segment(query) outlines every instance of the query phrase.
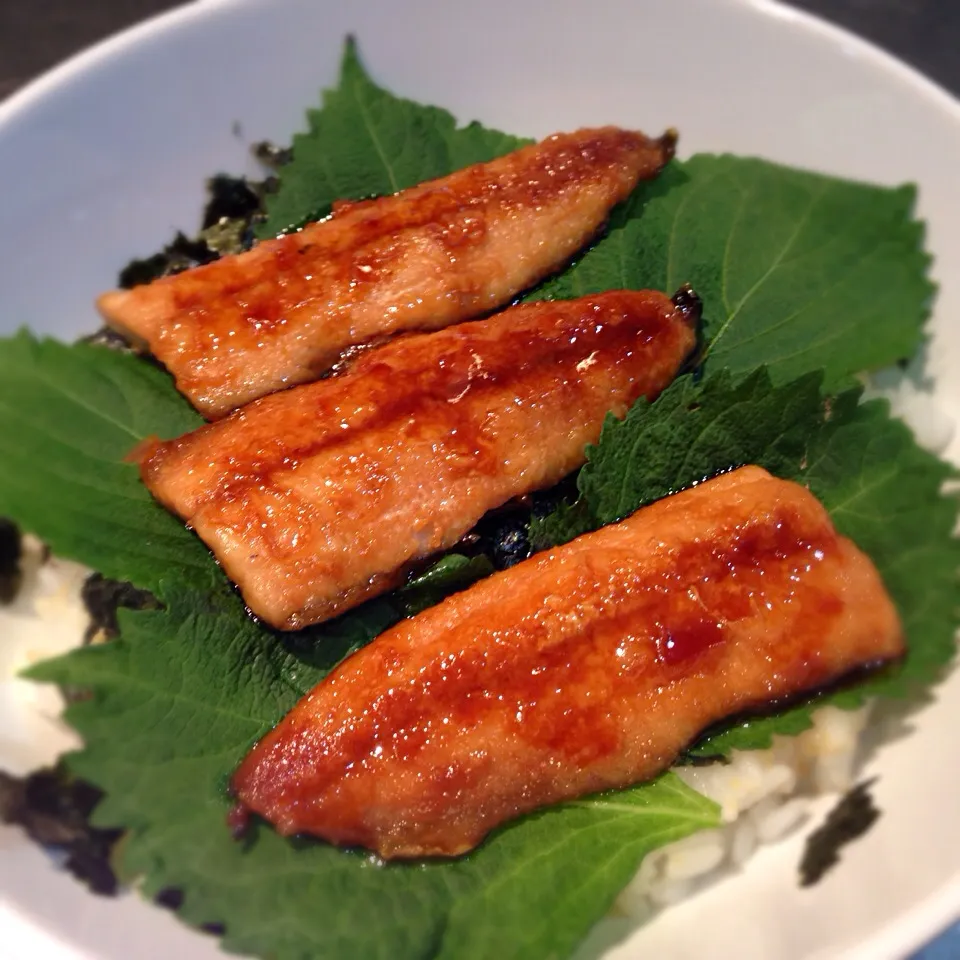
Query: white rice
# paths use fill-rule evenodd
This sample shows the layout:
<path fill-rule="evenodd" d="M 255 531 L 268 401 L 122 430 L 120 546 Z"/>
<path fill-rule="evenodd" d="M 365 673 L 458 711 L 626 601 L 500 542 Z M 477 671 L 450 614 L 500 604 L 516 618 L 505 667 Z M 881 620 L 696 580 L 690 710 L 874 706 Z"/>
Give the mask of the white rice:
<path fill-rule="evenodd" d="M 954 436 L 956 427 L 954 420 L 938 403 L 923 379 L 921 367 L 922 360 L 917 360 L 905 371 L 885 370 L 871 377 L 865 384 L 864 399 L 884 397 L 890 401 L 892 415 L 902 420 L 912 430 L 919 445 L 935 454 L 942 454 L 949 446 Z"/>
<path fill-rule="evenodd" d="M 867 724 L 870 704 L 852 712 L 825 705 L 813 714 L 813 728 L 793 737 L 775 737 L 771 749 L 733 752 L 728 763 L 676 767 L 675 772 L 689 786 L 720 805 L 722 826 L 703 831 L 649 853 L 631 883 L 622 891 L 615 905 L 619 913 L 646 918 L 658 909 L 683 899 L 709 884 L 743 867 L 760 845 L 778 842 L 806 823 L 815 798 L 827 794 L 841 794 L 853 786 L 862 732 Z"/>
<path fill-rule="evenodd" d="M 633 881 L 622 892 L 616 904 L 617 912 L 644 918 L 744 866 L 759 845 L 776 842 L 806 823 L 813 800 L 824 793 L 842 793 L 852 785 L 860 736 L 867 721 L 868 707 L 851 712 L 824 706 L 813 715 L 813 728 L 795 737 L 777 737 L 769 750 L 733 752 L 729 763 L 677 767 L 675 772 L 691 787 L 716 802 L 721 808 L 722 827 L 701 832 L 648 854 Z M 55 761 L 60 753 L 80 746 L 76 733 L 59 718 L 64 703 L 57 688 L 16 678 L 17 672 L 33 663 L 75 647 L 89 623 L 79 593 L 88 569 L 53 557 L 41 563 L 40 543 L 29 537 L 25 542 L 24 585 L 14 605 L 0 610 L 0 732 L 0 753 L 5 771 L 19 775 Z"/>
<path fill-rule="evenodd" d="M 827 705 L 813 714 L 813 728 L 795 737 L 776 737 L 770 750 L 733 752 L 729 764 L 675 768 L 679 776 L 691 787 L 721 805 L 722 827 L 703 831 L 652 852 L 644 860 L 638 872 L 616 901 L 616 912 L 643 919 L 742 868 L 759 846 L 780 841 L 806 823 L 816 799 L 825 795 L 841 795 L 854 785 L 862 738 L 872 705 L 868 704 L 856 711 L 844 711 Z M 866 380 L 864 398 L 887 397 L 893 414 L 911 428 L 919 445 L 935 454 L 942 454 L 953 440 L 956 425 L 952 417 L 941 408 L 922 379 L 922 356 L 905 371 L 886 370 Z"/>
<path fill-rule="evenodd" d="M 63 653 L 79 644 L 90 621 L 80 597 L 80 590 L 89 570 L 78 564 L 52 557 L 46 558 L 41 544 L 35 537 L 23 537 L 22 584 L 13 604 L 0 606 L 0 754 L 3 771 L 20 777 L 39 767 L 54 763 L 58 756 L 81 745 L 78 735 L 61 718 L 63 699 L 57 687 L 21 679 L 17 674 L 37 662 Z"/>
<path fill-rule="evenodd" d="M 641 919 L 744 867 L 759 846 L 780 841 L 806 823 L 815 800 L 825 794 L 841 794 L 853 786 L 864 728 L 871 710 L 869 705 L 852 712 L 826 706 L 813 713 L 813 728 L 795 737 L 776 737 L 770 750 L 734 751 L 728 763 L 677 767 L 676 772 L 688 785 L 720 805 L 722 824 L 651 852 L 616 902 L 615 911 Z M 61 753 L 81 746 L 76 733 L 60 719 L 64 700 L 55 688 L 19 679 L 16 674 L 28 665 L 76 647 L 89 622 L 79 594 L 88 569 L 56 558 L 44 559 L 41 544 L 29 536 L 24 540 L 23 586 L 14 604 L 0 608 L 0 753 L 4 770 L 18 776 L 54 762 Z M 867 396 L 885 395 L 891 400 L 892 411 L 913 429 L 921 446 L 940 454 L 952 440 L 955 424 L 909 376 L 884 374 L 867 385 Z"/>

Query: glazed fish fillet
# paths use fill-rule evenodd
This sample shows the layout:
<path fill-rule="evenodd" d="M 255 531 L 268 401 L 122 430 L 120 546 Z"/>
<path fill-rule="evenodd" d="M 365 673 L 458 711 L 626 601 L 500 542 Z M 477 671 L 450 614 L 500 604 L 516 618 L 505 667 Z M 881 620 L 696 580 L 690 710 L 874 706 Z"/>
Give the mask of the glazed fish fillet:
<path fill-rule="evenodd" d="M 836 533 L 824 509 L 803 486 L 773 478 L 759 467 L 746 467 L 653 504 L 628 518 L 489 578 L 390 630 L 348 659 L 301 701 L 247 756 L 232 779 L 241 814 L 252 810 L 274 823 L 282 834 L 311 833 L 337 844 L 366 846 L 386 857 L 459 854 L 472 848 L 496 825 L 541 806 L 649 779 L 669 765 L 707 726 L 737 713 L 756 710 L 828 684 L 859 668 L 894 659 L 903 653 L 902 627 L 874 566 L 856 546 Z"/>
<path fill-rule="evenodd" d="M 289 235 L 260 243 L 249 251 L 129 290 L 103 294 L 97 304 L 107 323 L 146 346 L 173 373 L 179 390 L 210 420 L 252 400 L 291 385 L 317 379 L 348 347 L 404 331 L 436 329 L 490 312 L 562 265 L 596 233 L 614 205 L 627 197 L 639 181 L 656 175 L 673 154 L 674 134 L 655 140 L 620 128 L 606 127 L 556 135 L 500 158 L 374 201 L 337 204 L 333 216 Z"/>
<path fill-rule="evenodd" d="M 653 399 L 671 380 L 695 344 L 696 305 L 686 293 L 677 303 L 659 292 L 614 291 L 577 300 L 518 305 L 488 319 L 397 340 L 361 355 L 346 373 L 258 400 L 228 418 L 166 443 L 155 441 L 140 451 L 143 482 L 164 505 L 181 516 L 212 549 L 254 613 L 279 629 L 292 629 L 325 619 L 400 583 L 409 563 L 454 544 L 489 510 L 522 493 L 551 485 L 584 462 L 584 445 L 597 439 L 606 412 L 622 415 L 641 394 Z"/>

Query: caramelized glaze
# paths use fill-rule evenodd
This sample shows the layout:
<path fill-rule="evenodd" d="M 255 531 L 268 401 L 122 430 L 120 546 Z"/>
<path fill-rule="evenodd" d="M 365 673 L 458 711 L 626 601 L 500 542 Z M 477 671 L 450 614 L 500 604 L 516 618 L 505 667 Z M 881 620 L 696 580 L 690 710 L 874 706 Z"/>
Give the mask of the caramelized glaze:
<path fill-rule="evenodd" d="M 672 155 L 675 137 L 671 134 L 657 140 L 612 127 L 556 135 L 485 164 L 479 164 L 388 197 L 335 205 L 333 215 L 296 233 L 260 243 L 253 249 L 135 289 L 104 294 L 97 303 L 108 323 L 145 344 L 176 378 L 178 387 L 207 418 L 216 418 L 251 400 L 290 385 L 316 379 L 349 346 L 408 330 L 437 329 L 493 310 L 564 263 L 596 233 L 613 205 L 627 197 L 639 180 L 655 176 Z"/>
<path fill-rule="evenodd" d="M 191 525 L 215 553 L 255 614 L 283 630 L 322 620 L 398 583 L 410 562 L 452 545 L 488 511 L 514 496 L 555 483 L 583 462 L 584 445 L 596 440 L 607 411 L 620 415 L 642 394 L 651 399 L 670 382 L 696 341 L 692 319 L 661 292 L 615 291 L 575 300 L 516 306 L 490 318 L 428 334 L 408 336 L 362 354 L 344 374 L 256 401 L 228 418 L 175 440 L 139 448 L 144 482 L 159 500 Z"/>
<path fill-rule="evenodd" d="M 837 535 L 820 503 L 804 488 L 749 466 L 653 504 L 628 519 L 497 574 L 390 630 L 347 660 L 298 704 L 246 757 L 232 780 L 241 807 L 270 819 L 282 834 L 311 833 L 335 843 L 367 846 L 385 857 L 459 854 L 473 847 L 497 824 L 544 805 L 642 781 L 665 769 L 702 730 L 730 715 L 761 708 L 829 684 L 855 669 L 895 658 L 904 651 L 899 620 L 874 567 L 851 542 Z"/>

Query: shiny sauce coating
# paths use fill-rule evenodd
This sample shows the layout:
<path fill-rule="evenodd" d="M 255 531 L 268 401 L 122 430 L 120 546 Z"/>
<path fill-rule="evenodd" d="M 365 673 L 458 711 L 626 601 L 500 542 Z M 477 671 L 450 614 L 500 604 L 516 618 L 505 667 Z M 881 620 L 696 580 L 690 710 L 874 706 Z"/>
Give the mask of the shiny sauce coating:
<path fill-rule="evenodd" d="M 141 448 L 143 481 L 160 501 L 190 524 L 212 549 L 254 613 L 280 629 L 292 629 L 325 619 L 399 583 L 410 563 L 454 544 L 489 510 L 518 495 L 553 484 L 584 462 L 584 445 L 596 440 L 608 411 L 620 416 L 641 394 L 653 399 L 672 379 L 697 340 L 691 319 L 665 295 L 654 291 L 615 291 L 579 299 L 516 306 L 485 320 L 400 339 L 362 354 L 344 374 L 258 400 L 231 416 L 178 439 Z"/>
<path fill-rule="evenodd" d="M 735 713 L 764 708 L 835 681 L 851 671 L 895 658 L 904 650 L 899 620 L 874 567 L 851 542 L 837 535 L 821 505 L 802 487 L 748 466 L 646 507 L 632 517 L 498 574 L 389 631 L 351 657 L 311 692 L 243 761 L 232 782 L 243 806 L 269 819 L 283 834 L 309 832 L 335 843 L 364 845 L 386 857 L 461 854 L 500 823 L 544 805 L 642 781 L 664 769 L 705 728 Z"/>
<path fill-rule="evenodd" d="M 387 197 L 335 205 L 332 215 L 295 233 L 262 242 L 249 251 L 129 290 L 103 294 L 97 304 L 108 323 L 142 343 L 173 373 L 179 390 L 210 420 L 250 401 L 290 385 L 316 379 L 350 346 L 410 330 L 436 329 L 492 311 L 563 264 L 596 233 L 614 205 L 627 197 L 639 180 L 655 176 L 673 154 L 674 135 L 654 139 L 612 126 L 557 135 L 487 163 L 478 164 Z"/>

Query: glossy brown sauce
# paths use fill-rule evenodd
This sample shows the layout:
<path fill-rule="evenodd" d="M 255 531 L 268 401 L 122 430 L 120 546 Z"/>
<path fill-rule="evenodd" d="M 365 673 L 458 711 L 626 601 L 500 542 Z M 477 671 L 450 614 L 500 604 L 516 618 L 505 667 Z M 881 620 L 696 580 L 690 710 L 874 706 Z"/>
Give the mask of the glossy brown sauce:
<path fill-rule="evenodd" d="M 805 489 L 748 466 L 639 511 L 635 516 L 520 564 L 395 627 L 348 660 L 294 709 L 246 758 L 232 781 L 241 800 L 287 833 L 309 831 L 337 843 L 368 845 L 386 857 L 460 853 L 472 847 L 496 824 L 548 803 L 641 781 L 661 771 L 704 729 L 726 717 L 811 692 L 862 667 L 902 655 L 904 637 L 894 609 L 870 560 L 835 532 L 824 510 Z"/>
<path fill-rule="evenodd" d="M 649 145 L 661 164 L 665 147 L 637 133 L 621 130 L 614 135 L 597 135 L 583 141 L 555 137 L 514 154 L 506 161 L 474 165 L 444 179 L 442 187 L 419 187 L 415 202 L 398 203 L 393 196 L 338 207 L 335 216 L 269 242 L 261 271 L 251 274 L 243 256 L 219 261 L 193 271 L 217 275 L 220 296 L 213 302 L 206 284 L 186 284 L 176 276 L 161 280 L 173 290 L 176 310 L 200 321 L 221 314 L 224 296 L 236 298 L 241 320 L 260 340 L 278 331 L 288 310 L 301 307 L 317 293 L 312 274 L 319 269 L 340 289 L 350 290 L 351 300 L 365 299 L 368 288 L 378 285 L 393 268 L 401 235 L 424 231 L 452 257 L 467 245 L 481 243 L 487 235 L 485 216 L 470 212 L 496 205 L 502 215 L 517 209 L 535 209 L 563 194 L 571 185 L 580 188 L 607 179 L 610 169 L 624 163 L 624 158 Z M 283 285 L 261 284 L 258 278 L 265 273 L 282 275 Z M 196 327 L 201 337 L 209 333 L 204 322 Z"/>
<path fill-rule="evenodd" d="M 125 293 L 106 294 L 99 303 L 107 320 L 143 339 L 177 379 L 178 386 L 205 413 L 216 416 L 257 397 L 310 378 L 329 368 L 346 347 L 407 329 L 434 329 L 490 311 L 561 265 L 597 231 L 614 204 L 627 196 L 639 178 L 655 175 L 672 154 L 673 139 L 653 140 L 629 131 L 603 127 L 559 136 L 388 197 L 337 206 L 335 214 L 296 233 L 263 242 L 247 251 Z"/>
<path fill-rule="evenodd" d="M 331 758 L 342 755 L 352 769 L 413 762 L 441 727 L 466 732 L 493 711 L 503 716 L 509 729 L 567 760 L 587 764 L 618 750 L 624 733 L 618 703 L 635 695 L 645 681 L 669 684 L 696 670 L 710 670 L 728 635 L 727 625 L 757 616 L 759 603 L 793 604 L 798 612 L 791 644 L 807 649 L 813 665 L 817 644 L 843 609 L 842 602 L 805 583 L 807 573 L 835 550 L 836 536 L 827 528 L 813 536 L 794 511 L 783 509 L 773 523 L 752 524 L 736 531 L 729 543 L 685 544 L 671 553 L 667 573 L 638 577 L 625 567 L 622 582 L 608 585 L 592 602 L 602 608 L 552 640 L 539 614 L 499 635 L 494 630 L 479 643 L 468 633 L 462 646 L 443 649 L 413 677 L 383 691 L 327 745 Z M 583 698 L 583 675 L 592 679 L 588 699 Z M 402 664 L 402 654 L 393 653 L 393 663 Z"/>
<path fill-rule="evenodd" d="M 671 341 L 683 337 L 681 313 L 660 293 L 614 291 L 581 301 L 533 304 L 513 308 L 507 315 L 423 337 L 400 340 L 360 356 L 352 368 L 334 380 L 321 381 L 250 405 L 227 419 L 181 439 L 146 447 L 145 478 L 162 469 L 167 455 L 175 456 L 185 445 L 216 458 L 215 437 L 230 430 L 235 421 L 255 424 L 259 416 L 267 423 L 285 402 L 312 409 L 315 427 L 304 433 L 277 434 L 269 427 L 250 449 L 230 447 L 221 461 L 223 474 L 208 496 L 226 500 L 242 499 L 250 489 L 269 486 L 276 471 L 287 471 L 320 454 L 350 447 L 360 436 L 376 430 L 416 437 L 421 430 L 442 439 L 444 450 L 462 473 L 492 474 L 499 469 L 498 438 L 489 432 L 482 411 L 491 408 L 489 394 L 512 395 L 516 403 L 539 403 L 547 395 L 555 403 L 576 401 L 591 373 L 577 369 L 586 360 L 600 371 L 623 365 L 636 366 L 634 354 L 644 355 L 658 339 L 668 353 Z M 623 408 L 645 390 L 645 380 L 637 370 L 636 390 L 617 396 L 611 405 Z"/>

